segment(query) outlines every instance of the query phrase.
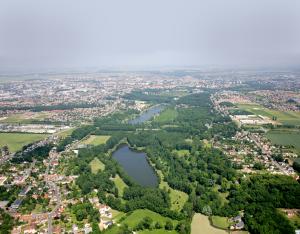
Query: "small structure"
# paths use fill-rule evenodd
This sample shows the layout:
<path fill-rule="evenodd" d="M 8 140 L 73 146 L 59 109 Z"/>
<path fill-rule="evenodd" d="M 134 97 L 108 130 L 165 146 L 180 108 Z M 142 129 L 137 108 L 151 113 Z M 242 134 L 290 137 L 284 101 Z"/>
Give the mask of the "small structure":
<path fill-rule="evenodd" d="M 14 210 L 17 210 L 20 206 L 22 202 L 22 200 L 18 199 L 17 199 L 11 204 L 10 208 Z"/>
<path fill-rule="evenodd" d="M 235 230 L 239 230 L 243 229 L 245 225 L 244 224 L 243 219 L 242 221 L 242 216 L 240 215 L 237 216 L 230 219 L 230 222 L 233 222 L 234 224 L 230 226 L 230 229 Z"/>

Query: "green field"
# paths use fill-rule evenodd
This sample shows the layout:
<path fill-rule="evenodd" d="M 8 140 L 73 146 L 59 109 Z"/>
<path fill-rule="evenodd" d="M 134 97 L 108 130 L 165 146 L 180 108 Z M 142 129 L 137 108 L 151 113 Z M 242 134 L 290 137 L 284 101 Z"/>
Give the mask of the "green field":
<path fill-rule="evenodd" d="M 122 223 L 123 224 L 127 224 L 129 227 L 134 228 L 142 219 L 146 217 L 150 217 L 153 221 L 153 223 L 158 222 L 162 224 L 163 225 L 165 225 L 166 221 L 168 220 L 172 222 L 174 227 L 177 225 L 178 221 L 170 219 L 152 211 L 144 209 L 139 209 L 134 211 L 133 212 L 133 213 L 128 216 Z"/>
<path fill-rule="evenodd" d="M 164 188 L 168 191 L 170 191 L 169 196 L 170 194 L 171 205 L 171 209 L 174 210 L 180 211 L 184 205 L 185 203 L 188 199 L 188 195 L 185 193 L 181 191 L 172 189 L 168 184 L 168 183 L 164 181 L 163 176 L 161 172 L 162 171 L 158 171 L 158 173 L 161 179 L 161 181 L 159 185 L 159 188 L 164 189 Z"/>
<path fill-rule="evenodd" d="M 105 169 L 105 165 L 97 158 L 94 158 L 90 163 L 90 165 L 92 173 L 96 174 L 99 170 L 103 171 Z"/>
<path fill-rule="evenodd" d="M 5 123 L 16 123 L 29 124 L 35 121 L 42 121 L 49 116 L 49 113 L 45 112 L 24 112 L 26 113 L 18 114 L 14 114 L 10 115 L 6 118 L 5 119 L 1 119 L 0 122 Z"/>
<path fill-rule="evenodd" d="M 219 229 L 215 228 L 211 225 L 210 226 L 209 218 L 206 216 L 199 213 L 196 213 L 193 217 L 191 227 L 191 234 L 224 234 L 228 233 L 224 230 Z"/>
<path fill-rule="evenodd" d="M 82 144 L 90 145 L 94 145 L 94 146 L 96 145 L 105 144 L 110 137 L 111 136 L 107 136 L 103 135 L 102 136 L 96 135 L 93 135 L 89 136 L 86 140 L 82 141 Z"/>
<path fill-rule="evenodd" d="M 178 113 L 175 108 L 169 108 L 165 110 L 153 120 L 156 122 L 163 123 L 169 122 L 167 123 L 171 122 L 177 117 Z"/>
<path fill-rule="evenodd" d="M 115 175 L 117 176 L 111 180 L 113 180 L 115 184 L 118 189 L 119 196 L 122 197 L 123 195 L 124 190 L 127 186 L 128 187 L 119 175 Z"/>
<path fill-rule="evenodd" d="M 63 138 L 65 138 L 71 135 L 72 133 L 75 129 L 76 128 L 69 128 L 69 129 L 61 131 L 62 132 L 57 133 L 57 135 Z"/>
<path fill-rule="evenodd" d="M 178 221 L 170 219 L 152 211 L 144 209 L 139 209 L 134 211 L 128 216 L 120 223 L 121 225 L 126 224 L 127 224 L 130 229 L 132 229 L 136 227 L 140 221 L 141 221 L 146 217 L 150 217 L 153 222 L 152 226 L 153 225 L 157 222 L 158 222 L 163 226 L 165 225 L 167 220 L 171 221 L 173 224 L 174 228 L 175 228 L 178 222 Z M 163 229 L 155 229 L 151 230 L 144 230 L 137 232 L 140 234 L 140 233 L 145 234 L 175 234 L 179 233 L 174 230 L 170 231 L 167 231 Z M 105 231 L 106 234 L 120 234 L 120 228 L 119 226 L 115 226 Z"/>
<path fill-rule="evenodd" d="M 230 225 L 229 221 L 228 223 L 228 219 L 227 217 L 213 216 L 212 215 L 211 219 L 213 226 L 223 229 L 228 229 Z"/>
<path fill-rule="evenodd" d="M 185 156 L 189 155 L 189 153 L 190 155 L 189 150 L 175 150 L 171 151 L 174 152 L 178 154 L 178 156 L 182 157 Z"/>
<path fill-rule="evenodd" d="M 272 130 L 268 132 L 267 131 L 266 137 L 271 140 L 272 143 L 274 144 L 288 146 L 286 145 L 290 145 L 294 146 L 297 151 L 300 152 L 300 131 L 279 130 L 278 130 Z"/>
<path fill-rule="evenodd" d="M 49 135 L 45 134 L 41 134 L 25 133 L 0 133 L 0 147 L 2 147 L 6 145 L 9 147 L 9 151 L 11 152 L 15 152 L 21 150 L 23 146 L 43 139 L 47 137 Z"/>
<path fill-rule="evenodd" d="M 155 230 L 146 230 L 138 232 L 140 234 L 177 234 L 177 232 L 175 230 L 169 231 L 162 229 L 157 229 Z"/>
<path fill-rule="evenodd" d="M 254 114 L 259 115 L 266 116 L 270 118 L 272 118 L 274 115 L 277 119 L 277 121 L 283 124 L 298 125 L 300 125 L 300 114 L 299 112 L 289 111 L 284 111 L 269 109 L 257 104 L 239 104 L 237 105 L 239 109 L 251 112 Z"/>

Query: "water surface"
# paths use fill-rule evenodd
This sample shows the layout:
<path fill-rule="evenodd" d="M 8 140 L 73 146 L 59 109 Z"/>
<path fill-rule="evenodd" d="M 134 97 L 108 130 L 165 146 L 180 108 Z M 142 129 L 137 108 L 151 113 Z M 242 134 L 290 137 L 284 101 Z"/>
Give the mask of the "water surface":
<path fill-rule="evenodd" d="M 134 151 L 135 150 L 130 149 L 128 145 L 124 144 L 119 147 L 112 155 L 113 158 L 118 161 L 118 162 L 132 179 L 139 184 L 143 186 L 154 187 L 158 186 L 158 179 L 153 169 L 148 162 L 146 153 Z"/>
<path fill-rule="evenodd" d="M 165 106 L 163 105 L 157 105 L 150 108 L 145 111 L 140 115 L 134 119 L 130 120 L 129 123 L 132 124 L 138 124 L 143 123 L 150 120 L 153 117 L 158 114 L 163 110 L 165 109 Z"/>

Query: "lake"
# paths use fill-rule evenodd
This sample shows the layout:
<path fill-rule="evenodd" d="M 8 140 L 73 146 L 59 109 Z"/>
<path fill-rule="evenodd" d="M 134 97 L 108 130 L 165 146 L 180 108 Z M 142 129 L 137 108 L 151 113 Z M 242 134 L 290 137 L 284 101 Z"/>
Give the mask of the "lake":
<path fill-rule="evenodd" d="M 123 168 L 126 172 L 134 181 L 143 186 L 150 187 L 156 187 L 158 184 L 158 179 L 153 169 L 148 162 L 146 153 L 134 151 L 135 150 L 130 149 L 128 145 L 124 144 L 119 147 L 112 155 L 113 158 L 118 161 L 118 162 Z"/>
<path fill-rule="evenodd" d="M 153 117 L 158 114 L 163 110 L 165 109 L 165 106 L 163 105 L 157 105 L 150 108 L 145 111 L 140 115 L 134 119 L 130 120 L 129 123 L 132 124 L 138 124 L 143 123 L 150 120 Z"/>

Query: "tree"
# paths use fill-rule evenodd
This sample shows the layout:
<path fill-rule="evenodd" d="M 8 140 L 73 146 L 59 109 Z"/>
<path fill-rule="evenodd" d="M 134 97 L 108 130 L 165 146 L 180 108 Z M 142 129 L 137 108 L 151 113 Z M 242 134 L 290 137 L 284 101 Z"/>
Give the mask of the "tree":
<path fill-rule="evenodd" d="M 173 223 L 169 220 L 167 220 L 165 225 L 165 229 L 168 230 L 173 230 Z"/>
<path fill-rule="evenodd" d="M 205 205 L 202 209 L 202 213 L 208 216 L 212 215 L 212 210 L 210 206 L 209 205 Z"/>

